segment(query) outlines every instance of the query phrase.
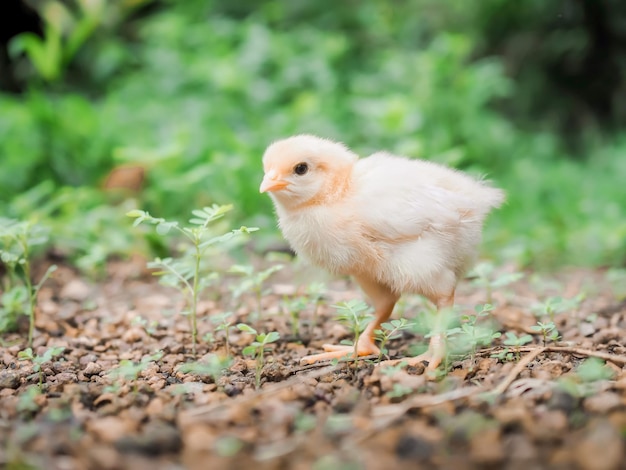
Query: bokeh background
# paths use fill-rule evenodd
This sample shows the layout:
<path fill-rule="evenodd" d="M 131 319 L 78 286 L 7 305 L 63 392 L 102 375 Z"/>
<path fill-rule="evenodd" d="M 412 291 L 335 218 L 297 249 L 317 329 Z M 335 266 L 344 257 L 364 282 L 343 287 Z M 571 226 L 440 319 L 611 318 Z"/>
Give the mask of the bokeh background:
<path fill-rule="evenodd" d="M 211 204 L 235 204 L 231 223 L 261 226 L 260 241 L 278 236 L 269 198 L 258 193 L 263 149 L 273 140 L 297 133 L 313 133 L 342 141 L 364 156 L 380 148 L 403 155 L 434 160 L 489 178 L 508 192 L 508 204 L 488 219 L 484 247 L 485 255 L 509 259 L 527 266 L 551 269 L 566 265 L 621 266 L 626 265 L 626 3 L 621 0 L 479 0 L 308 1 L 175 0 L 3 0 L 0 11 L 0 215 L 49 226 L 52 246 L 87 270 L 114 254 L 127 254 L 136 248 L 126 210 L 137 207 L 160 216 L 184 221 L 192 209 Z M 123 190 L 111 191 L 111 172 L 128 170 L 130 177 Z"/>

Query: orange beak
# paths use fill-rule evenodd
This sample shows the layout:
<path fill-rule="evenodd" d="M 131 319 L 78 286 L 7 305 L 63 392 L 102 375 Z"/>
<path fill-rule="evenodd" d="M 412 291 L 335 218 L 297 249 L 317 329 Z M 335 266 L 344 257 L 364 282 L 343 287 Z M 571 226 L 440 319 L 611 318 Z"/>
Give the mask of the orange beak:
<path fill-rule="evenodd" d="M 272 170 L 265 174 L 259 189 L 261 193 L 277 191 L 285 188 L 289 183 L 279 178 L 275 171 Z"/>

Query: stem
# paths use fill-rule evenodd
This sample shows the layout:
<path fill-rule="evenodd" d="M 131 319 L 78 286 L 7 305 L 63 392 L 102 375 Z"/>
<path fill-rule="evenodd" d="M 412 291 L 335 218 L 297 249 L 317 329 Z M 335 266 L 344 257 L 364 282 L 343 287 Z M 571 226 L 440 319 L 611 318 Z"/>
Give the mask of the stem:
<path fill-rule="evenodd" d="M 261 345 L 258 350 L 257 357 L 257 361 L 255 375 L 255 387 L 257 390 L 260 388 L 260 384 L 261 372 L 263 364 L 263 359 L 264 347 L 265 346 Z"/>
<path fill-rule="evenodd" d="M 195 357 L 196 353 L 197 331 L 197 312 L 198 290 L 198 286 L 200 270 L 200 257 L 199 240 L 197 240 L 195 244 L 196 255 L 195 256 L 195 263 L 193 284 L 192 293 L 191 319 L 192 335 L 192 352 Z"/>
<path fill-rule="evenodd" d="M 229 332 L 230 326 L 226 326 L 225 330 L 226 348 L 227 357 L 230 357 L 229 335 Z"/>
<path fill-rule="evenodd" d="M 25 238 L 21 237 L 20 236 L 19 241 L 22 247 L 24 259 L 24 263 L 22 267 L 25 279 L 24 279 L 28 293 L 29 309 L 28 313 L 29 317 L 28 346 L 32 348 L 33 344 L 33 340 L 35 319 L 35 306 L 36 302 L 35 293 L 34 294 L 31 278 L 31 272 L 29 258 L 28 244 Z"/>
<path fill-rule="evenodd" d="M 351 310 L 353 315 L 354 321 L 355 338 L 354 341 L 354 359 L 355 365 L 358 360 L 358 344 L 360 336 L 360 329 L 359 320 L 357 314 L 353 311 Z"/>

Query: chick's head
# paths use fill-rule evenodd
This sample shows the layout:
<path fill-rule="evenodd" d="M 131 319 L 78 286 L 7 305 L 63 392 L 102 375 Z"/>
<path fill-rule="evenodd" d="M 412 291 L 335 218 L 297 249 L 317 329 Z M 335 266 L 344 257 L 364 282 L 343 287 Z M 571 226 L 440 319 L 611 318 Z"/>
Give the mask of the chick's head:
<path fill-rule="evenodd" d="M 287 208 L 292 208 L 331 202 L 349 189 L 352 167 L 359 157 L 342 144 L 310 135 L 299 135 L 275 142 L 268 147 L 263 156 L 264 177 L 260 187 L 260 192 L 268 192 L 275 202 Z"/>

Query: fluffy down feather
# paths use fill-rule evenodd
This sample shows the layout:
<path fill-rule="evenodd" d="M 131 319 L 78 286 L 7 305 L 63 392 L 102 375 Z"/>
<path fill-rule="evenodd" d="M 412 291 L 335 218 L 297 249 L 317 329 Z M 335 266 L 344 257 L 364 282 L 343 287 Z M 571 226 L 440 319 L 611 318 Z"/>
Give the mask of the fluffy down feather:
<path fill-rule="evenodd" d="M 360 159 L 344 145 L 309 135 L 299 135 L 276 142 L 269 146 L 263 157 L 265 176 L 260 188 L 273 198 L 282 233 L 298 254 L 333 272 L 353 275 L 370 297 L 375 307 L 379 304 L 386 307 L 376 309 L 377 318 L 370 333 L 387 319 L 399 295 L 403 293 L 417 293 L 425 296 L 440 306 L 450 303 L 457 283 L 473 261 L 480 241 L 483 222 L 489 211 L 504 201 L 504 192 L 461 172 L 432 162 L 405 158 L 382 152 Z M 372 339 L 363 349 L 363 354 L 376 350 Z M 323 354 L 306 359 L 325 359 L 329 354 Z M 336 352 L 337 348 L 328 346 L 327 350 Z"/>

